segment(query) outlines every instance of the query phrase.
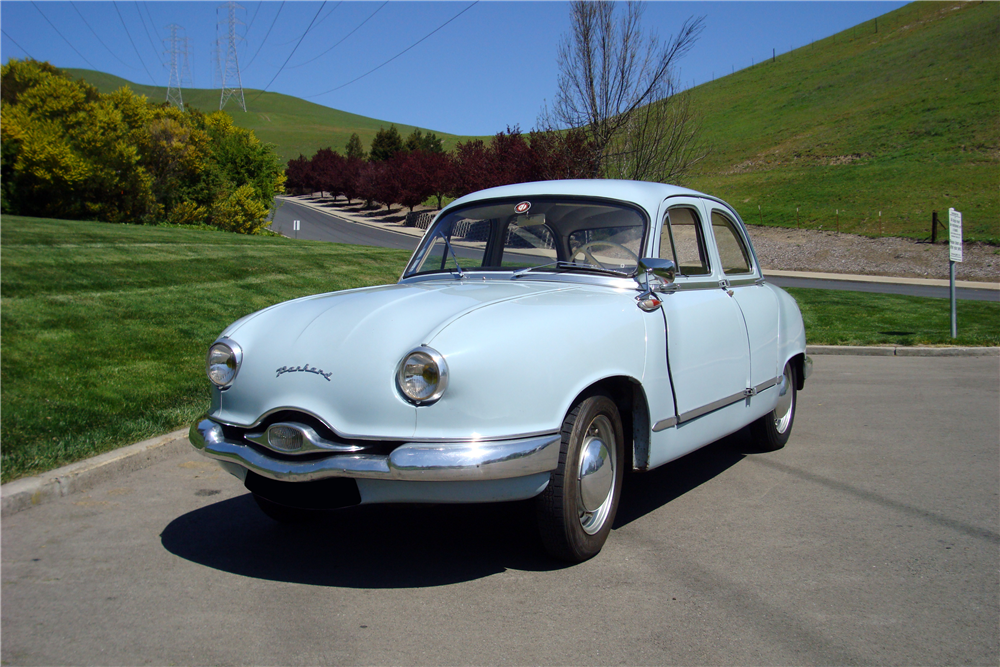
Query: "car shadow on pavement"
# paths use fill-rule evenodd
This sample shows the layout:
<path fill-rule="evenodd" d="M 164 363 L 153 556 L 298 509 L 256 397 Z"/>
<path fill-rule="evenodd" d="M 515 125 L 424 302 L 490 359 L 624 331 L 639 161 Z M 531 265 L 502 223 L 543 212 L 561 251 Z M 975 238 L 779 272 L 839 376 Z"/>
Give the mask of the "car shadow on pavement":
<path fill-rule="evenodd" d="M 536 528 L 532 501 L 470 505 L 371 505 L 330 512 L 317 523 L 285 526 L 265 517 L 248 494 L 210 504 L 172 520 L 161 533 L 161 543 L 167 551 L 192 562 L 247 577 L 313 585 L 355 588 L 406 588 L 439 586 L 482 578 L 508 570 L 549 571 L 570 566 L 545 555 Z M 628 475 L 615 524 L 616 529 L 642 517 L 727 470 L 753 451 L 748 434 L 741 431 L 651 472 Z"/>
<path fill-rule="evenodd" d="M 747 454 L 757 453 L 748 427 L 730 435 L 681 458 L 648 472 L 630 474 L 626 478 L 614 528 L 620 528 L 656 510 L 721 474 L 744 459 Z"/>
<path fill-rule="evenodd" d="M 362 506 L 331 512 L 317 522 L 304 525 L 282 525 L 264 516 L 248 494 L 211 504 L 174 519 L 161 533 L 161 543 L 168 552 L 199 564 L 248 577 L 314 585 L 359 588 L 402 588 L 438 586 L 486 577 L 510 569 L 530 571 L 558 570 L 568 565 L 546 557 L 536 532 L 531 502 L 467 505 L 380 505 Z"/>

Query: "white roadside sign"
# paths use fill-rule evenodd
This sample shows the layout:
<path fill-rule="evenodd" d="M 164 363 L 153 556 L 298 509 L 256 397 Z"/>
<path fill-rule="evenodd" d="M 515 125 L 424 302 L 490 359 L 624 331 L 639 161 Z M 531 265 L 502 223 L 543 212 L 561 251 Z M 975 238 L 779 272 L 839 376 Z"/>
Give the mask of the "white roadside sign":
<path fill-rule="evenodd" d="M 949 229 L 950 233 L 949 238 L 950 261 L 955 262 L 963 262 L 962 243 L 962 213 L 950 207 L 949 212 Z"/>

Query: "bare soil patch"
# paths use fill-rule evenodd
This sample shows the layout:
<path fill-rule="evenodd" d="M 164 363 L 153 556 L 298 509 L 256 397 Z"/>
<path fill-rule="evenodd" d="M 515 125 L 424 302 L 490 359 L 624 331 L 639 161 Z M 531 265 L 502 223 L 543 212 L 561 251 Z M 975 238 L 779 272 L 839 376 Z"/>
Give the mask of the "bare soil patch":
<path fill-rule="evenodd" d="M 896 237 L 875 238 L 825 231 L 792 229 L 753 225 L 749 225 L 748 230 L 760 262 L 764 269 L 923 278 L 949 278 L 949 249 L 947 243 L 932 244 L 928 242 Z M 956 279 L 985 282 L 1000 282 L 1000 247 L 978 243 L 965 243 L 963 249 L 963 262 L 956 265 Z"/>

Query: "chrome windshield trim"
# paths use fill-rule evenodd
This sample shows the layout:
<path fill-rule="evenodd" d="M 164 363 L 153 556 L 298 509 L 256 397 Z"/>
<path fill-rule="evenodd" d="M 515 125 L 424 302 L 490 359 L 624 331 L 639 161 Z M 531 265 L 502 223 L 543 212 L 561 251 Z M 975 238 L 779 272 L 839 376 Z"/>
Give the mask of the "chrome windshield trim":
<path fill-rule="evenodd" d="M 620 277 L 569 272 L 560 273 L 537 271 L 520 277 L 515 281 L 520 283 L 529 282 L 555 282 L 608 287 L 636 291 L 640 290 L 634 276 L 624 276 Z M 449 274 L 434 273 L 408 277 L 399 280 L 397 284 L 410 284 L 426 281 L 450 281 L 463 284 L 470 284 L 474 282 L 509 281 L 513 279 L 514 271 L 478 271 L 466 269 L 464 280 L 458 280 L 453 272 Z"/>
<path fill-rule="evenodd" d="M 194 422 L 188 432 L 191 444 L 209 458 L 238 465 L 268 478 L 283 481 L 309 481 L 334 477 L 408 481 L 470 481 L 504 479 L 548 472 L 557 468 L 561 438 L 558 432 L 534 438 L 520 438 L 488 442 L 468 441 L 454 443 L 432 442 L 407 442 L 388 455 L 342 454 L 333 453 L 324 458 L 305 461 L 291 461 L 272 458 L 248 445 L 226 440 L 220 425 L 210 419 L 203 418 Z"/>

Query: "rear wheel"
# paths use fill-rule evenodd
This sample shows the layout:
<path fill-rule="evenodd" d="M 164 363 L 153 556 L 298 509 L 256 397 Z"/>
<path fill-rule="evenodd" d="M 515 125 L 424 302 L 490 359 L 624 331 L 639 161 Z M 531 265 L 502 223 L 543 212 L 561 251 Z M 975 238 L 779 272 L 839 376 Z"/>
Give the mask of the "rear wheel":
<path fill-rule="evenodd" d="M 774 410 L 759 419 L 752 424 L 751 429 L 756 446 L 762 451 L 774 451 L 782 448 L 787 443 L 792 429 L 797 401 L 797 395 L 795 371 L 790 361 L 785 367 L 779 388 L 782 393 Z"/>
<path fill-rule="evenodd" d="M 537 518 L 543 543 L 550 555 L 563 560 L 578 562 L 591 558 L 601 550 L 610 532 L 618 506 L 623 476 L 624 440 L 620 415 L 614 402 L 606 395 L 594 395 L 583 400 L 568 414 L 563 423 L 559 467 L 552 473 L 549 485 L 536 501 Z"/>

